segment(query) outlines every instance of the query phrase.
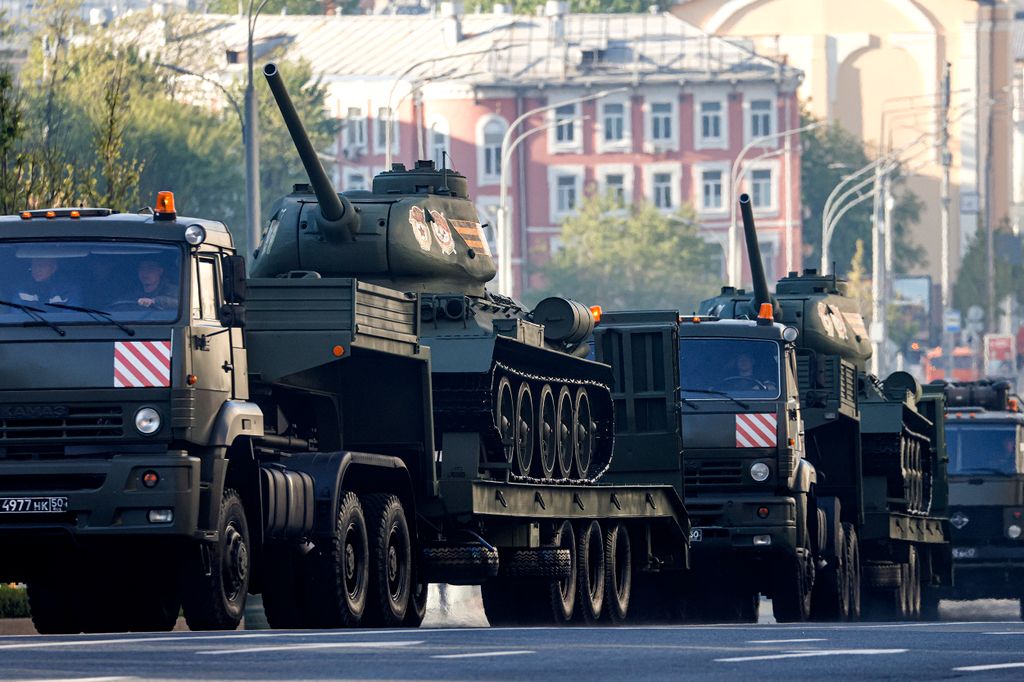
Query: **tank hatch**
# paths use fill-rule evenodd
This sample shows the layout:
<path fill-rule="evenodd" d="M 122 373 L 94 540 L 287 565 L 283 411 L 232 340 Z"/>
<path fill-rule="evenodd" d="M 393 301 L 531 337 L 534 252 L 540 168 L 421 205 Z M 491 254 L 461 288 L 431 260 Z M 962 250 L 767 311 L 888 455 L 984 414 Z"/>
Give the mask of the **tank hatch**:
<path fill-rule="evenodd" d="M 449 168 L 437 169 L 433 160 L 419 160 L 412 169 L 407 169 L 403 163 L 393 163 L 391 171 L 383 171 L 375 176 L 372 183 L 372 193 L 380 195 L 400 195 L 431 194 L 468 199 L 468 183 L 465 176 Z"/>
<path fill-rule="evenodd" d="M 847 282 L 832 275 L 820 275 L 815 268 L 804 269 L 802 274 L 791 272 L 785 277 L 779 280 L 776 286 L 776 295 L 781 296 L 785 295 L 792 296 L 808 296 L 824 294 L 830 294 L 847 295 Z"/>

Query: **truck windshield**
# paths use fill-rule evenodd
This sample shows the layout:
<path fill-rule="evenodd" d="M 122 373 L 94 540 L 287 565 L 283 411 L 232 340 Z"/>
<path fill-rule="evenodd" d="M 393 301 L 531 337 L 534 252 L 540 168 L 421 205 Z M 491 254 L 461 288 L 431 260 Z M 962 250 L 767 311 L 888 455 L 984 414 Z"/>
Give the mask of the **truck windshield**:
<path fill-rule="evenodd" d="M 1012 474 L 1016 472 L 1017 451 L 1016 424 L 970 424 L 948 423 L 945 430 L 949 457 L 949 474 Z"/>
<path fill-rule="evenodd" d="M 780 373 L 779 344 L 768 340 L 713 338 L 691 338 L 680 340 L 680 368 L 682 397 L 687 400 L 720 400 L 724 396 L 741 399 L 777 399 L 780 394 Z"/>
<path fill-rule="evenodd" d="M 139 242 L 9 242 L 0 242 L 0 301 L 8 302 L 0 310 L 0 325 L 22 325 L 39 315 L 51 324 L 110 324 L 112 320 L 121 323 L 166 323 L 178 320 L 181 296 L 181 250 L 178 246 Z"/>

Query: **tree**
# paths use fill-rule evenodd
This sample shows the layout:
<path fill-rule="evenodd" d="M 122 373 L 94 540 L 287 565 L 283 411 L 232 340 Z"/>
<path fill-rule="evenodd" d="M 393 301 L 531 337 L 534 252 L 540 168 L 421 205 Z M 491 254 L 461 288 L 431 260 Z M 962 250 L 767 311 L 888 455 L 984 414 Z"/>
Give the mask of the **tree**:
<path fill-rule="evenodd" d="M 865 279 L 864 255 L 865 251 L 863 240 L 857 239 L 855 246 L 855 252 L 846 275 L 848 296 L 856 302 L 859 311 L 865 320 L 871 321 L 872 296 L 869 284 Z"/>
<path fill-rule="evenodd" d="M 993 277 L 996 300 L 1000 301 L 1010 295 L 1020 302 L 1024 302 L 1024 290 L 1021 285 L 1024 275 L 1023 256 L 1019 237 L 1012 234 L 1008 219 L 1003 219 L 993 236 L 994 252 L 992 272 L 988 267 L 986 236 L 983 230 L 978 230 L 962 257 L 960 268 L 953 290 L 953 307 L 965 313 L 970 306 L 977 305 L 988 311 L 988 279 Z M 996 329 L 995 324 L 989 324 L 990 329 Z"/>
<path fill-rule="evenodd" d="M 804 210 L 803 231 L 804 257 L 809 266 L 816 267 L 820 263 L 821 245 L 821 220 L 825 202 L 830 193 L 843 178 L 867 165 L 871 160 L 861 140 L 837 124 L 829 124 L 801 134 L 801 185 Z M 905 273 L 913 269 L 919 269 L 926 261 L 923 249 L 909 242 L 909 227 L 918 221 L 922 204 L 916 195 L 904 186 L 904 178 L 898 170 L 892 175 L 895 201 L 892 211 L 895 238 L 894 267 L 897 273 Z M 841 276 L 846 274 L 844 264 L 851 263 L 858 239 L 864 241 L 866 248 L 864 259 L 867 263 L 872 259 L 870 240 L 872 200 L 868 198 L 845 214 L 834 233 L 830 243 L 830 251 Z M 817 120 L 805 110 L 801 117 L 802 124 L 807 125 Z M 868 178 L 867 173 L 857 179 Z M 869 184 L 863 191 L 871 191 Z"/>
<path fill-rule="evenodd" d="M 554 294 L 582 297 L 607 309 L 677 309 L 684 312 L 695 311 L 700 300 L 713 294 L 721 279 L 713 247 L 698 236 L 695 212 L 688 206 L 671 217 L 645 202 L 622 210 L 612 197 L 593 195 L 587 198 L 574 216 L 566 219 L 562 226 L 562 248 L 537 270 L 545 282 L 543 287 L 530 293 L 528 298 L 535 299 Z"/>

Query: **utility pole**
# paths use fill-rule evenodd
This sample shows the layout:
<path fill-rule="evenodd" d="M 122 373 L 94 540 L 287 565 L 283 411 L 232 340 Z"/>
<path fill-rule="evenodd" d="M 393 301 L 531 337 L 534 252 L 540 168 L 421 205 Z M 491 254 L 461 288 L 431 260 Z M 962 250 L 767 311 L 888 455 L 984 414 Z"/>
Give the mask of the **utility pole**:
<path fill-rule="evenodd" d="M 949 147 L 949 111 L 951 92 L 951 64 L 947 61 L 944 66 L 940 94 L 940 130 L 938 149 L 943 170 L 940 187 L 940 238 L 941 242 L 940 277 L 942 324 L 942 341 L 945 370 L 945 378 L 951 381 L 953 366 L 953 351 L 952 334 L 945 331 L 945 315 L 950 306 L 950 202 L 950 177 L 952 156 Z"/>
<path fill-rule="evenodd" d="M 268 0 L 263 0 L 257 7 L 254 0 L 248 2 L 247 79 L 244 97 L 244 114 L 245 118 L 244 131 L 246 186 L 246 204 L 248 247 L 249 257 L 259 247 L 261 216 L 261 204 L 259 182 L 260 169 L 259 152 L 258 110 L 256 105 L 253 80 L 254 64 L 254 57 L 253 53 L 255 25 L 259 15 L 266 5 Z"/>

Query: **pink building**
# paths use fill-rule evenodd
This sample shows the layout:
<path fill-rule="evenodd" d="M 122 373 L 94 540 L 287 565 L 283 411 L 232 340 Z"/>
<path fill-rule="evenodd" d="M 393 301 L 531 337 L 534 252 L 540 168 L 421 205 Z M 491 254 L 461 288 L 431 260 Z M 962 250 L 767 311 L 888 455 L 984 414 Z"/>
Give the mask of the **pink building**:
<path fill-rule="evenodd" d="M 565 15 L 566 3 L 548 2 L 544 16 L 514 16 L 502 13 L 462 15 L 455 4 L 446 2 L 439 15 L 343 17 L 265 17 L 260 20 L 257 39 L 287 45 L 288 58 L 305 57 L 330 88 L 335 114 L 344 121 L 337 145 L 336 179 L 341 190 L 368 188 L 374 174 L 385 168 L 388 111 L 394 109 L 391 161 L 409 164 L 422 157 L 445 163 L 466 175 L 498 259 L 505 256 L 494 242 L 500 182 L 502 141 L 511 123 L 526 112 L 546 107 L 517 126 L 513 138 L 526 134 L 511 154 L 504 175 L 508 183 L 514 294 L 529 288 L 529 265 L 543 262 L 560 244 L 560 224 L 592 189 L 614 192 L 626 202 L 645 200 L 671 214 L 687 201 L 697 209 L 703 237 L 724 247 L 729 226 L 732 164 L 749 141 L 799 127 L 798 70 L 756 55 L 741 44 L 710 36 L 669 14 Z M 778 137 L 747 152 L 739 190 L 751 193 L 770 280 L 801 266 L 798 139 Z"/>

